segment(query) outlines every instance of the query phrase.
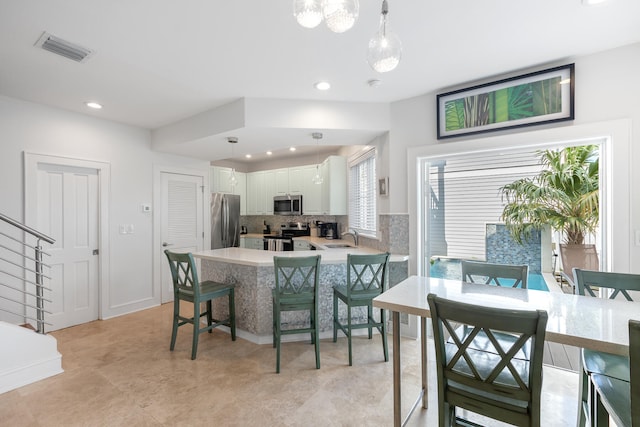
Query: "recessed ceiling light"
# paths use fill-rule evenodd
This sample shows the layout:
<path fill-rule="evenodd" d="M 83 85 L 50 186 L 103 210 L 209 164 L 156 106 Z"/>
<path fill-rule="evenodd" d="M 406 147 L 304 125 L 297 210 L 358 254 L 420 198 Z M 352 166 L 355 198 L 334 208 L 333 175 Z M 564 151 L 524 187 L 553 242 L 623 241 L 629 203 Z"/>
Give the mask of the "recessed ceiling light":
<path fill-rule="evenodd" d="M 296 147 L 291 147 L 290 146 L 289 151 L 293 152 L 296 151 Z"/>
<path fill-rule="evenodd" d="M 91 102 L 86 102 L 85 105 L 90 108 L 95 109 L 102 109 L 102 105 L 96 102 L 93 102 L 89 101 Z"/>
<path fill-rule="evenodd" d="M 318 90 L 325 91 L 329 89 L 330 89 L 331 86 L 329 82 L 323 81 L 319 81 L 314 84 L 314 87 Z"/>
<path fill-rule="evenodd" d="M 269 156 L 271 156 L 273 154 L 272 151 L 268 151 L 265 153 Z"/>
<path fill-rule="evenodd" d="M 250 154 L 246 154 L 245 157 L 246 158 L 248 159 L 252 157 L 252 155 Z"/>
<path fill-rule="evenodd" d="M 582 0 L 583 5 L 587 5 L 587 6 L 599 4 L 604 3 L 609 0 Z"/>

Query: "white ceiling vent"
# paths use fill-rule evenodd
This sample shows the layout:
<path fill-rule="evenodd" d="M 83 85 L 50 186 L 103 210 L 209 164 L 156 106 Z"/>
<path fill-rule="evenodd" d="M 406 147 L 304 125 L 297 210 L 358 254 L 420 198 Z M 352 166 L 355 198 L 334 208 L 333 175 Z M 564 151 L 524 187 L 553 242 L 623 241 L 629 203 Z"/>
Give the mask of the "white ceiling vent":
<path fill-rule="evenodd" d="M 84 62 L 93 55 L 94 51 L 62 39 L 46 32 L 45 31 L 35 44 L 35 46 L 64 57 L 79 62 Z"/>

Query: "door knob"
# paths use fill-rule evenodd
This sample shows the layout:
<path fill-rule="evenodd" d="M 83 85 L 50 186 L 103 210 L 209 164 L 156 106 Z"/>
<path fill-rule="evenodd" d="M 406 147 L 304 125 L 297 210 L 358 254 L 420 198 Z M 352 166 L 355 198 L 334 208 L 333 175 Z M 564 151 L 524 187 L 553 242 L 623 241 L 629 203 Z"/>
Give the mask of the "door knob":
<path fill-rule="evenodd" d="M 164 247 L 171 246 L 174 244 L 166 243 L 168 242 L 163 242 L 162 245 Z"/>

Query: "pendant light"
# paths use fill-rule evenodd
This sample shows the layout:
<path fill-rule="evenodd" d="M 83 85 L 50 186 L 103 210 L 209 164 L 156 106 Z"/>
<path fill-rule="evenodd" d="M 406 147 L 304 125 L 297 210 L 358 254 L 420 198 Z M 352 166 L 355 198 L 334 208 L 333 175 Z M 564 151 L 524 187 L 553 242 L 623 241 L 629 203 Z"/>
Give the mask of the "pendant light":
<path fill-rule="evenodd" d="M 317 154 L 316 173 L 312 179 L 312 183 L 319 185 L 323 183 L 323 179 L 321 173 L 320 174 L 319 153 L 319 140 L 322 139 L 323 135 L 321 132 L 316 132 L 312 133 L 312 138 L 316 140 L 316 145 L 317 149 L 316 154 Z"/>
<path fill-rule="evenodd" d="M 231 173 L 228 180 L 230 185 L 231 185 L 232 189 L 237 185 L 238 181 L 235 172 L 235 168 L 233 167 L 232 166 Z M 231 145 L 231 159 L 233 162 L 234 152 L 234 145 L 239 142 L 237 137 L 228 137 L 227 140 Z"/>
<path fill-rule="evenodd" d="M 323 20 L 322 5 L 322 0 L 293 0 L 293 14 L 299 24 L 306 28 L 314 28 L 320 24 Z"/>
<path fill-rule="evenodd" d="M 390 71 L 396 68 L 401 58 L 402 52 L 402 45 L 398 36 L 390 30 L 387 23 L 388 7 L 387 0 L 383 0 L 382 5 L 380 24 L 379 30 L 372 38 L 369 43 L 367 58 L 369 65 L 377 72 L 382 73 Z"/>
<path fill-rule="evenodd" d="M 330 30 L 337 33 L 341 33 L 346 31 L 353 27 L 359 15 L 359 4 L 358 0 L 323 0 L 322 12 L 327 26 Z"/>
<path fill-rule="evenodd" d="M 315 28 L 324 20 L 328 28 L 332 31 L 337 33 L 341 33 L 346 31 L 353 27 L 359 15 L 359 0 L 293 0 L 293 14 L 299 24 L 306 28 Z"/>

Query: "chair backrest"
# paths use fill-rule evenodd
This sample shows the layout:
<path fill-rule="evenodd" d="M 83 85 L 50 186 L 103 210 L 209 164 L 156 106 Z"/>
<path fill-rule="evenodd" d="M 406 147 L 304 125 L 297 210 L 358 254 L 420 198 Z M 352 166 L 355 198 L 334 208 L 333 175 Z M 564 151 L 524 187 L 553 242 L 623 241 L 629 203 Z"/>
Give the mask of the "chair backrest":
<path fill-rule="evenodd" d="M 347 261 L 347 295 L 353 296 L 357 295 L 374 297 L 384 292 L 387 288 L 389 253 L 382 254 L 360 255 L 348 254 Z"/>
<path fill-rule="evenodd" d="M 629 345 L 630 367 L 630 388 L 631 406 L 632 426 L 640 425 L 640 321 L 636 320 L 629 320 Z"/>
<path fill-rule="evenodd" d="M 196 297 L 200 294 L 200 289 L 196 264 L 194 259 L 191 253 L 175 253 L 165 249 L 165 253 L 168 259 L 172 277 L 174 294 L 175 297 L 180 291 L 191 293 Z"/>
<path fill-rule="evenodd" d="M 600 270 L 599 258 L 597 253 L 595 244 L 584 244 L 580 245 L 568 244 L 560 244 L 560 254 L 564 273 L 570 277 L 572 270 L 576 268 L 595 271 Z"/>
<path fill-rule="evenodd" d="M 640 275 L 634 274 L 606 272 L 586 270 L 575 268 L 573 270 L 574 280 L 577 286 L 577 293 L 581 295 L 592 296 L 598 296 L 598 290 L 603 288 L 612 290 L 609 296 L 611 300 L 621 295 L 628 301 L 633 301 L 632 297 L 627 291 L 640 291 Z"/>
<path fill-rule="evenodd" d="M 314 294 L 317 299 L 318 291 L 317 285 L 319 277 L 320 255 L 305 257 L 282 257 L 274 256 L 275 286 L 277 297 L 280 295 L 291 295 Z"/>
<path fill-rule="evenodd" d="M 443 402 L 513 424 L 539 425 L 543 353 L 547 315 L 545 311 L 501 309 L 462 303 L 438 297 L 430 293 L 427 297 L 433 325 L 438 381 L 439 408 L 443 409 Z M 476 337 L 485 337 L 490 344 L 481 350 L 471 345 Z M 523 352 L 524 346 L 530 346 L 531 351 Z M 465 324 L 468 328 L 457 328 L 458 324 Z"/>
<path fill-rule="evenodd" d="M 528 265 L 493 264 L 489 263 L 462 260 L 461 264 L 462 280 L 471 283 L 475 283 L 494 284 L 500 286 L 505 286 L 527 288 L 528 270 Z"/>

